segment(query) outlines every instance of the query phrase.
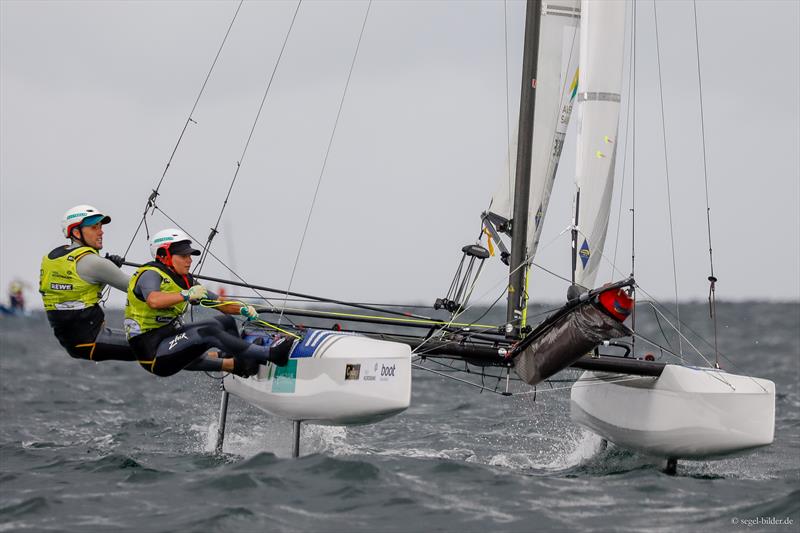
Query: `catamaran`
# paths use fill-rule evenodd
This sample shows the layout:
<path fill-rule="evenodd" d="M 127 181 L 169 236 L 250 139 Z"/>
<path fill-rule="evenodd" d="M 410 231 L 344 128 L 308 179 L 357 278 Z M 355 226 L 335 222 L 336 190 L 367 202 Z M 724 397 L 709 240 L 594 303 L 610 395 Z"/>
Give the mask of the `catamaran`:
<path fill-rule="evenodd" d="M 449 316 L 440 318 L 364 304 L 357 304 L 196 274 L 198 278 L 348 307 L 353 311 L 265 306 L 258 310 L 265 316 L 302 317 L 324 324 L 337 320 L 364 326 L 344 332 L 339 326 L 300 328 L 264 322 L 265 327 L 247 326 L 244 337 L 268 345 L 276 330 L 297 338 L 287 367 L 262 366 L 257 375 L 246 378 L 229 375 L 224 378 L 216 449 L 223 449 L 229 393 L 272 415 L 294 421 L 293 455 L 299 455 L 301 423 L 340 425 L 373 423 L 405 411 L 411 403 L 412 370 L 437 372 L 424 363 L 437 360 L 463 362 L 473 375 L 497 377 L 506 387 L 498 392 L 510 396 L 511 371 L 532 388 L 568 367 L 585 370 L 571 387 L 571 419 L 615 445 L 667 459 L 667 471 L 674 472 L 679 458 L 708 459 L 744 452 L 773 442 L 776 388 L 770 380 L 728 373 L 720 367 L 715 344 L 715 364 L 708 357 L 700 367 L 684 363 L 684 353 L 659 345 L 636 331 L 635 323 L 637 284 L 632 274 L 597 287 L 597 275 L 602 262 L 615 175 L 625 59 L 626 3 L 622 1 L 527 0 L 519 119 L 516 141 L 509 149 L 515 172 L 507 172 L 480 220 L 481 239 L 462 247 L 462 257 L 446 295 L 435 300 L 434 309 Z M 566 304 L 537 324 L 528 324 L 528 278 L 536 253 L 568 126 L 577 121 L 576 173 L 570 248 L 572 266 Z M 509 266 L 506 321 L 500 325 L 462 321 L 486 260 L 499 260 Z M 674 362 L 666 363 L 638 354 L 643 344 L 652 343 L 663 353 L 674 356 Z M 712 262 L 710 306 L 714 315 L 714 278 Z M 156 205 L 157 189 L 149 199 L 145 213 Z M 216 231 L 215 227 L 206 244 L 208 248 Z"/>

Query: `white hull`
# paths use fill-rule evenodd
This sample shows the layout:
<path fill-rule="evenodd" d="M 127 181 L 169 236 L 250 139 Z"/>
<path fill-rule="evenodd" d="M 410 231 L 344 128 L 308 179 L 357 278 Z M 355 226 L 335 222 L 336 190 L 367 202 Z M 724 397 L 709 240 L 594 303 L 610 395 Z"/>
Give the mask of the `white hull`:
<path fill-rule="evenodd" d="M 775 390 L 774 383 L 768 380 L 730 374 L 720 370 L 667 365 L 660 377 L 644 377 L 588 371 L 583 373 L 571 389 L 571 414 L 573 420 L 617 445 L 650 455 L 672 458 L 709 459 L 742 452 L 772 443 L 774 438 Z"/>
<path fill-rule="evenodd" d="M 372 423 L 402 412 L 410 405 L 411 389 L 411 351 L 408 345 L 351 335 L 319 331 L 310 333 L 293 351 L 288 366 L 281 368 L 270 365 L 262 367 L 258 375 L 245 379 L 232 376 L 225 377 L 224 386 L 227 391 L 260 409 L 278 417 L 326 425 L 343 425 Z"/>

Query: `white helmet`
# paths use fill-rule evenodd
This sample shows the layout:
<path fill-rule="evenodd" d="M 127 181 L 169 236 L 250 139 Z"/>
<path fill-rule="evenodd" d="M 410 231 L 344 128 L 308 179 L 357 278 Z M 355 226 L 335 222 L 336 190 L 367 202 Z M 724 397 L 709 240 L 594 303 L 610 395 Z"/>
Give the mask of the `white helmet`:
<path fill-rule="evenodd" d="M 91 225 L 99 223 L 103 224 L 107 224 L 111 222 L 111 218 L 92 206 L 83 204 L 73 207 L 66 211 L 62 218 L 61 225 L 63 234 L 67 238 L 71 238 L 71 230 L 83 224 L 84 220 L 90 222 L 84 225 Z"/>
<path fill-rule="evenodd" d="M 153 258 L 158 259 L 158 249 L 164 249 L 166 253 L 162 255 L 168 257 L 171 255 L 200 255 L 200 251 L 196 250 L 191 247 L 192 240 L 185 232 L 179 229 L 170 228 L 158 232 L 151 237 L 150 242 L 150 251 Z M 182 243 L 179 251 L 174 249 L 170 250 L 171 244 Z"/>

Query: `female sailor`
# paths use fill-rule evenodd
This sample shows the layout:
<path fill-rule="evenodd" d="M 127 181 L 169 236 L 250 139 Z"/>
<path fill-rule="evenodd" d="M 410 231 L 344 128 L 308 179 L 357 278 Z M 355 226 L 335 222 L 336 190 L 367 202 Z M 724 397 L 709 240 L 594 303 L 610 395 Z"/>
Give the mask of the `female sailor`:
<path fill-rule="evenodd" d="M 205 299 L 217 300 L 217 296 L 195 281 L 189 272 L 193 255 L 200 255 L 200 251 L 193 248 L 191 238 L 179 229 L 167 229 L 154 234 L 150 242 L 150 251 L 155 260 L 140 267 L 131 278 L 128 286 L 124 325 L 128 340 L 143 368 L 158 376 L 170 376 L 190 365 L 212 347 L 220 349 L 234 357 L 222 360 L 222 370 L 242 375 L 251 375 L 257 372 L 259 365 L 271 362 L 279 366 L 287 365 L 292 345 L 291 339 L 279 337 L 269 348 L 249 343 L 240 338 L 235 320 L 230 315 L 241 315 L 251 321 L 259 318 L 253 306 L 234 303 L 220 305 L 215 308 L 227 315 L 208 320 L 184 324 L 181 318 L 190 304 L 196 304 Z"/>

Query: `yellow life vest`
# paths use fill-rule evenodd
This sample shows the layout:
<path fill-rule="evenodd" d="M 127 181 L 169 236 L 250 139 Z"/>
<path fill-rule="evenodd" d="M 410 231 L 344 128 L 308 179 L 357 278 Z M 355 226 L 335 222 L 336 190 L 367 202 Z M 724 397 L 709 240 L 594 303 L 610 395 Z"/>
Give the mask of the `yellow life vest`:
<path fill-rule="evenodd" d="M 139 334 L 154 330 L 164 326 L 183 314 L 186 310 L 189 304 L 185 301 L 163 309 L 153 309 L 143 300 L 138 297 L 134 292 L 136 284 L 142 274 L 148 271 L 155 271 L 161 278 L 160 292 L 179 292 L 183 289 L 164 268 L 157 264 L 150 263 L 139 268 L 132 276 L 128 286 L 124 325 L 128 339 Z"/>
<path fill-rule="evenodd" d="M 99 255 L 96 249 L 86 246 L 70 249 L 64 246 L 55 249 L 43 257 L 41 263 L 39 292 L 41 293 L 45 310 L 49 311 L 60 310 L 78 310 L 87 308 L 97 304 L 101 300 L 103 284 L 86 282 L 77 275 L 77 261 L 86 254 L 94 254 Z"/>

